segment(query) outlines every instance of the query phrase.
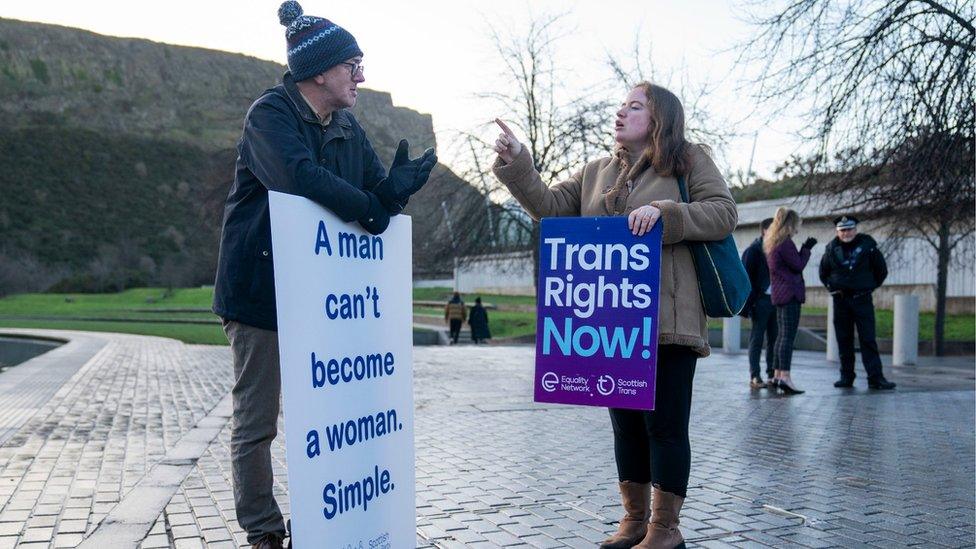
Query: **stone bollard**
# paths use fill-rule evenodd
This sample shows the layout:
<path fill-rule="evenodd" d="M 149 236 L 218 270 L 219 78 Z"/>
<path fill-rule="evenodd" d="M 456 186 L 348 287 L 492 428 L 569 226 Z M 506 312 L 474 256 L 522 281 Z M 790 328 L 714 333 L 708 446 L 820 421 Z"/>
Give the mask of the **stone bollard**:
<path fill-rule="evenodd" d="M 830 362 L 839 362 L 839 350 L 834 325 L 834 303 L 833 296 L 828 296 L 827 329 L 827 339 L 826 360 Z"/>
<path fill-rule="evenodd" d="M 893 359 L 893 365 L 917 365 L 918 351 L 919 321 L 919 301 L 916 295 L 896 295 L 894 302 Z"/>
<path fill-rule="evenodd" d="M 741 316 L 736 316 L 723 319 L 723 352 L 730 354 L 738 354 L 741 349 Z"/>

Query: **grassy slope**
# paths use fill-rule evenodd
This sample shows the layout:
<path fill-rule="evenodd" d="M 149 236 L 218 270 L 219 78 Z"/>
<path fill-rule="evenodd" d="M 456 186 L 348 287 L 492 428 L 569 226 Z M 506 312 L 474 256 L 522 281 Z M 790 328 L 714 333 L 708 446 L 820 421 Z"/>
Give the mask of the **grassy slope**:
<path fill-rule="evenodd" d="M 212 229 L 208 234 L 197 206 L 216 184 L 202 179 L 210 172 L 211 156 L 191 145 L 148 138 L 103 134 L 81 129 L 32 127 L 20 129 L 0 129 L 0 189 L 5 199 L 0 206 L 0 235 L 9 249 L 34 253 L 42 263 L 68 265 L 77 271 L 99 255 L 99 246 L 118 244 L 123 239 L 160 264 L 166 256 L 183 251 L 203 254 L 215 248 L 216 234 Z"/>

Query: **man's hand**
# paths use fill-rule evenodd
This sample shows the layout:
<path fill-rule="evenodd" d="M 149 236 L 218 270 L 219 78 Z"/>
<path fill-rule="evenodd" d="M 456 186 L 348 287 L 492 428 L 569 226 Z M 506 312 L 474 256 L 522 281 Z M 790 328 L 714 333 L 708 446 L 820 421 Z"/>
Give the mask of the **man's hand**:
<path fill-rule="evenodd" d="M 522 145 L 515 136 L 511 129 L 503 122 L 496 117 L 495 122 L 503 131 L 499 136 L 495 144 L 494 149 L 499 156 L 506 164 L 510 163 L 518 156 L 522 149 Z"/>
<path fill-rule="evenodd" d="M 415 159 L 409 159 L 409 143 L 403 138 L 399 143 L 388 177 L 381 182 L 374 190 L 382 203 L 390 212 L 397 213 L 401 211 L 408 198 L 421 189 L 428 179 L 431 171 L 438 159 L 432 148 L 428 148 L 423 155 Z"/>
<path fill-rule="evenodd" d="M 376 235 L 380 234 L 385 231 L 390 222 L 390 214 L 378 198 L 374 194 L 367 191 L 366 194 L 369 200 L 368 210 L 364 216 L 358 220 L 361 226 L 370 233 Z"/>

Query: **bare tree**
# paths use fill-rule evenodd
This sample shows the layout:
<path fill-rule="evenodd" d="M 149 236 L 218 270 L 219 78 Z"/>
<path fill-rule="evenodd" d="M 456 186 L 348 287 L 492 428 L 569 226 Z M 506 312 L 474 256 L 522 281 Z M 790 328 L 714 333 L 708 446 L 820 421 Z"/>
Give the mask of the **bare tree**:
<path fill-rule="evenodd" d="M 423 274 L 442 274 L 451 268 L 455 259 L 488 251 L 493 240 L 492 216 L 496 216 L 497 205 L 488 200 L 477 177 L 478 171 L 474 169 L 466 169 L 457 174 L 440 165 L 434 169 L 427 185 L 411 200 L 406 211 L 413 217 L 414 233 L 427 235 L 423 240 L 415 244 L 415 269 L 419 265 Z"/>
<path fill-rule="evenodd" d="M 866 212 L 886 227 L 893 240 L 911 235 L 923 237 L 935 250 L 938 268 L 936 288 L 937 305 L 934 335 L 936 355 L 943 355 L 948 270 L 953 251 L 974 232 L 974 165 L 973 142 L 976 131 L 973 60 L 976 49 L 976 7 L 968 0 L 793 0 L 774 9 L 751 3 L 750 20 L 758 31 L 743 47 L 740 60 L 763 67 L 756 80 L 756 97 L 777 112 L 801 109 L 807 121 L 805 136 L 818 144 L 807 180 L 807 191 L 837 196 L 836 211 L 856 210 Z"/>
<path fill-rule="evenodd" d="M 0 246 L 0 297 L 16 293 L 46 290 L 58 280 L 66 275 L 64 267 L 45 265 L 32 254 L 21 250 L 9 250 Z"/>
<path fill-rule="evenodd" d="M 624 94 L 640 81 L 647 81 L 667 88 L 680 98 L 685 112 L 686 125 L 685 130 L 687 139 L 693 142 L 705 144 L 714 149 L 724 149 L 731 141 L 740 135 L 734 130 L 736 125 L 723 116 L 718 115 L 709 101 L 714 96 L 720 84 L 717 80 L 691 79 L 690 72 L 685 64 L 665 70 L 655 66 L 652 45 L 639 30 L 635 37 L 630 51 L 623 54 L 607 52 L 606 62 L 612 76 L 610 83 Z"/>
<path fill-rule="evenodd" d="M 570 72 L 559 65 L 556 53 L 560 42 L 567 37 L 564 16 L 548 14 L 531 18 L 524 33 L 512 33 L 493 28 L 490 35 L 496 55 L 504 64 L 504 91 L 481 93 L 480 98 L 519 132 L 525 146 L 543 180 L 551 184 L 564 180 L 590 160 L 610 153 L 612 146 L 608 115 L 612 112 L 613 102 L 607 100 L 606 83 L 602 82 L 575 91 L 566 86 Z M 482 136 L 485 126 L 463 134 L 459 144 L 466 149 L 467 167 L 460 175 L 477 187 L 487 201 L 482 205 L 489 213 L 475 240 L 481 253 L 531 248 L 537 273 L 539 225 L 509 200 L 505 189 L 492 175 L 490 169 L 494 154 L 490 140 Z"/>

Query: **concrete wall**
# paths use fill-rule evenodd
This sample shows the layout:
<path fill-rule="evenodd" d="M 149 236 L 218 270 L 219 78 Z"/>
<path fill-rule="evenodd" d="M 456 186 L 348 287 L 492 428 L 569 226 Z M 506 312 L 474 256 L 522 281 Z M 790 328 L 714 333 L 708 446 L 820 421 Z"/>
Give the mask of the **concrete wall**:
<path fill-rule="evenodd" d="M 457 289 L 463 293 L 504 293 L 518 295 L 535 295 L 532 255 L 530 251 L 513 253 L 466 257 L 455 270 L 455 277 L 457 284 Z"/>
<path fill-rule="evenodd" d="M 453 288 L 454 282 L 453 278 L 443 278 L 439 279 L 424 279 L 422 280 L 414 279 L 413 283 L 413 287 L 418 288 L 427 288 L 440 287 Z"/>
<path fill-rule="evenodd" d="M 834 238 L 835 232 L 831 219 L 835 216 L 829 203 L 801 197 L 739 204 L 739 225 L 733 235 L 740 252 L 759 236 L 759 225 L 762 219 L 772 216 L 778 207 L 785 206 L 797 210 L 804 219 L 799 235 L 795 239 L 798 245 L 810 235 L 819 240 L 803 273 L 808 291 L 808 302 L 811 306 L 826 307 L 828 296 L 819 279 L 818 268 L 827 242 Z M 935 311 L 936 258 L 934 249 L 921 238 L 907 239 L 889 243 L 882 229 L 868 220 L 859 224 L 859 230 L 874 237 L 885 250 L 890 276 L 874 296 L 879 308 L 892 308 L 895 294 L 904 293 L 918 295 L 921 311 Z M 531 252 L 514 253 L 465 258 L 456 272 L 459 290 L 465 292 L 495 292 L 534 295 L 534 286 Z M 954 252 L 954 262 L 950 268 L 948 284 L 948 307 L 951 314 L 976 314 L 976 244 L 971 237 L 959 245 Z"/>
<path fill-rule="evenodd" d="M 936 304 L 935 284 L 923 284 L 891 285 L 885 284 L 874 293 L 873 298 L 876 307 L 883 309 L 894 309 L 894 296 L 899 294 L 914 295 L 919 298 L 919 310 L 926 312 L 934 312 Z M 948 296 L 947 301 L 947 314 L 976 314 L 976 296 Z M 807 306 L 827 308 L 829 296 L 824 287 L 819 286 L 807 288 Z"/>

